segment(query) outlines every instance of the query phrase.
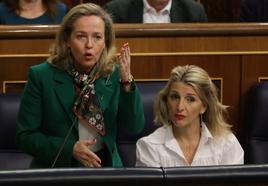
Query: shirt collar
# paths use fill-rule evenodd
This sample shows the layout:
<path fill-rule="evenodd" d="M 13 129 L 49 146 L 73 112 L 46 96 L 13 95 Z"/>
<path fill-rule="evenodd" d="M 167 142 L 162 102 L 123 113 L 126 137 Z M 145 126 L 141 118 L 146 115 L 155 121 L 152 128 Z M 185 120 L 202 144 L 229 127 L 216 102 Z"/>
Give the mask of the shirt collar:
<path fill-rule="evenodd" d="M 154 135 L 150 138 L 150 142 L 152 143 L 159 144 L 169 143 L 170 141 L 174 141 L 175 138 L 173 133 L 172 126 L 173 125 L 163 125 L 162 127 L 158 128 L 158 130 L 154 132 Z M 213 137 L 211 133 L 204 122 L 202 122 L 201 127 L 202 127 L 201 132 L 201 137 L 200 141 L 202 141 L 204 143 L 208 142 L 208 141 L 213 139 Z M 157 135 L 156 133 L 157 131 Z"/>
<path fill-rule="evenodd" d="M 152 10 L 156 11 L 153 7 L 148 4 L 147 0 L 143 0 L 144 8 L 144 12 L 148 12 Z M 170 0 L 168 3 L 160 12 L 165 12 L 166 10 L 169 14 L 170 13 L 172 2 L 172 0 Z"/>
<path fill-rule="evenodd" d="M 208 139 L 212 139 L 213 137 L 211 133 L 204 122 L 202 122 L 201 126 L 202 128 L 201 133 L 201 137 L 202 141 L 206 142 L 210 140 Z"/>
<path fill-rule="evenodd" d="M 200 142 L 202 143 L 206 143 L 213 139 L 213 137 L 211 133 L 204 122 L 202 122 L 201 127 L 202 128 L 201 131 L 201 137 Z M 168 125 L 170 126 L 167 126 L 167 129 L 165 135 L 163 139 L 164 139 L 164 142 L 168 142 L 175 139 L 172 129 L 172 125 Z"/>

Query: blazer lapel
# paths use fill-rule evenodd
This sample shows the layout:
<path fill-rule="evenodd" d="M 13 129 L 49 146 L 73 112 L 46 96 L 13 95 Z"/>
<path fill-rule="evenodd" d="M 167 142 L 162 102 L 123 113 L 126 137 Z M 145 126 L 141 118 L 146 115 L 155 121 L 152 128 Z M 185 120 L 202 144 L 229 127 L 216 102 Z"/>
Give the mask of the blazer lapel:
<path fill-rule="evenodd" d="M 103 77 L 98 78 L 96 81 L 95 87 L 96 91 L 96 94 L 100 103 L 101 108 L 103 112 L 106 110 L 109 104 L 111 98 L 113 94 L 114 89 L 114 85 L 113 87 L 112 82 L 109 76 L 107 78 Z"/>
<path fill-rule="evenodd" d="M 56 71 L 54 75 L 54 84 L 55 92 L 59 101 L 63 107 L 63 108 L 71 121 L 73 121 L 75 116 L 72 110 L 72 107 L 75 100 L 76 94 L 75 96 L 75 91 L 72 77 L 67 74 L 66 72 L 60 71 Z"/>
<path fill-rule="evenodd" d="M 128 16 L 127 14 L 128 18 L 127 19 L 129 23 L 143 23 L 143 1 L 141 0 L 133 0 L 131 3 L 131 5 L 128 10 Z"/>
<path fill-rule="evenodd" d="M 179 2 L 180 1 L 172 0 L 172 6 L 170 11 L 170 15 L 171 23 L 183 22 L 183 11 L 182 7 Z"/>

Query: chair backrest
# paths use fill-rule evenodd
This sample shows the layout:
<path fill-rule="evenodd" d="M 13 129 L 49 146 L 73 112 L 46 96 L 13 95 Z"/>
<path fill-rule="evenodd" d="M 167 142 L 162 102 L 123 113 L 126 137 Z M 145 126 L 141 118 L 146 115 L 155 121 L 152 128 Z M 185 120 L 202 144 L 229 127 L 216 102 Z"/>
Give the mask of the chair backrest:
<path fill-rule="evenodd" d="M 29 167 L 31 159 L 31 156 L 28 155 L 20 151 L 17 147 L 15 139 L 16 131 L 16 121 L 19 108 L 20 101 L 21 95 L 19 94 L 0 94 L 0 170 L 1 170 L 24 169 Z"/>
<path fill-rule="evenodd" d="M 154 116 L 153 110 L 154 100 L 156 96 L 160 89 L 161 89 L 165 86 L 166 82 L 162 81 L 157 81 L 155 82 L 137 82 L 137 85 L 140 92 L 144 108 L 145 121 L 145 125 L 144 129 L 141 133 L 137 135 L 133 135 L 127 134 L 121 130 L 119 128 L 118 137 L 118 144 L 119 152 L 121 156 L 123 163 L 125 167 L 133 167 L 135 166 L 136 158 L 136 142 L 138 139 L 151 133 L 157 128 L 160 127 L 153 122 Z"/>
<path fill-rule="evenodd" d="M 246 127 L 246 136 L 245 157 L 245 163 L 255 164 L 264 163 L 268 163 L 268 82 L 262 82 L 255 85 L 250 89 L 246 105 L 245 117 Z"/>

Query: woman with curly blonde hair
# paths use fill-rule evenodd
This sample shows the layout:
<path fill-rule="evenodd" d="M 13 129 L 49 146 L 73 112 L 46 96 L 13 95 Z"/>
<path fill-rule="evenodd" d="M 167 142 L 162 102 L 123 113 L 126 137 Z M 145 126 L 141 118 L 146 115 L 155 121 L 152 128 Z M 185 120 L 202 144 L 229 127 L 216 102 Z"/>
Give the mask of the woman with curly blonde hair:
<path fill-rule="evenodd" d="M 151 134 L 138 140 L 137 145 L 137 166 L 167 167 L 178 166 L 196 166 L 213 165 L 236 164 L 243 164 L 244 160 L 244 152 L 237 139 L 231 130 L 231 126 L 224 120 L 224 115 L 227 111 L 225 106 L 219 101 L 216 88 L 207 72 L 198 66 L 190 65 L 178 66 L 173 69 L 169 80 L 166 86 L 159 93 L 155 103 L 155 122 L 164 125 Z"/>

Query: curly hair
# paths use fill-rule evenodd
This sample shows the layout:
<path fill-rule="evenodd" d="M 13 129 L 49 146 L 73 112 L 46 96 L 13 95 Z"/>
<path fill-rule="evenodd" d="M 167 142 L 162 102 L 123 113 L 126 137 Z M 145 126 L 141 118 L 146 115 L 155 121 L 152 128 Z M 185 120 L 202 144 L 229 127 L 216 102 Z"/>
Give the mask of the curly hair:
<path fill-rule="evenodd" d="M 226 122 L 224 116 L 227 112 L 227 106 L 224 105 L 219 101 L 216 87 L 209 76 L 207 72 L 203 69 L 197 66 L 193 65 L 188 65 L 184 66 L 178 66 L 172 69 L 171 73 L 170 78 L 166 86 L 159 92 L 154 106 L 155 116 L 154 122 L 164 125 L 169 125 L 171 124 L 168 113 L 167 101 L 167 97 L 169 93 L 171 85 L 175 82 L 181 82 L 186 84 L 192 87 L 198 95 L 206 109 L 205 113 L 201 116 L 203 120 L 212 134 L 212 135 L 216 136 L 220 136 L 227 132 L 231 132 L 231 125 Z"/>

